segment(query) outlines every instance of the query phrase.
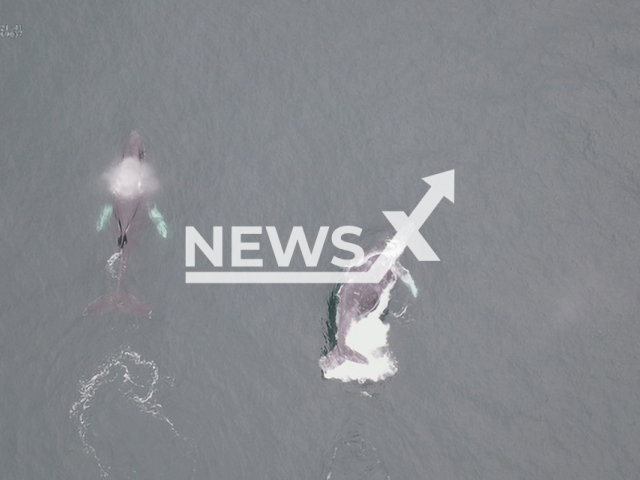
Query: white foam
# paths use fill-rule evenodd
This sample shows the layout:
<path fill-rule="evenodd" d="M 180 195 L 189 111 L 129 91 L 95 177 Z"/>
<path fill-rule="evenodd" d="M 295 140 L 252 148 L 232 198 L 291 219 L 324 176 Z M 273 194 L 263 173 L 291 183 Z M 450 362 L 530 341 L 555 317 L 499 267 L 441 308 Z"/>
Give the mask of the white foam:
<path fill-rule="evenodd" d="M 133 402 L 140 411 L 155 418 L 168 427 L 171 432 L 185 443 L 189 454 L 192 447 L 190 440 L 179 434 L 171 420 L 164 414 L 162 405 L 156 400 L 156 395 L 160 378 L 158 368 L 154 361 L 143 358 L 140 354 L 126 347 L 122 351 L 112 356 L 103 364 L 98 367 L 97 372 L 91 378 L 80 381 L 79 386 L 79 399 L 73 403 L 69 412 L 70 416 L 76 420 L 78 431 L 85 453 L 92 455 L 97 463 L 102 478 L 108 478 L 111 470 L 106 454 L 99 455 L 93 442 L 97 435 L 92 426 L 91 417 L 100 414 L 93 411 L 100 407 L 94 406 L 94 401 L 100 390 L 107 389 L 109 384 L 114 384 L 123 397 Z"/>
<path fill-rule="evenodd" d="M 152 193 L 159 188 L 159 184 L 150 165 L 146 162 L 142 162 L 134 157 L 127 157 L 106 172 L 104 176 L 108 183 L 111 193 L 118 197 L 129 198 L 133 198 L 138 197 Z"/>
<path fill-rule="evenodd" d="M 115 253 L 108 259 L 106 267 L 112 278 L 116 279 L 118 277 L 118 273 L 117 273 L 115 264 L 118 259 L 120 258 L 121 252 L 119 251 Z"/>
<path fill-rule="evenodd" d="M 340 380 L 344 382 L 357 381 L 361 383 L 368 381 L 377 382 L 393 376 L 397 371 L 397 362 L 389 348 L 387 336 L 390 327 L 379 319 L 387 307 L 390 299 L 390 294 L 395 282 L 391 282 L 381 296 L 377 308 L 352 326 L 345 339 L 346 345 L 362 355 L 367 359 L 368 363 L 364 364 L 347 360 L 337 366 L 329 364 L 328 357 L 323 357 L 320 361 L 321 368 L 323 368 L 325 378 Z"/>

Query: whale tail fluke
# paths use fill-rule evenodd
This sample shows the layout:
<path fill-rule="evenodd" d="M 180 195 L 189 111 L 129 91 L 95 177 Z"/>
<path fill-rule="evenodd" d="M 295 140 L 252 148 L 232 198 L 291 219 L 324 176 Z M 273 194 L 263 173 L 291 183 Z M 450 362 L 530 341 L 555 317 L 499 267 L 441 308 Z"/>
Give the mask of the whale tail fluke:
<path fill-rule="evenodd" d="M 342 359 L 342 361 L 349 360 L 355 363 L 366 364 L 369 362 L 366 357 L 360 353 L 345 345 L 340 345 L 334 350 Z"/>
<path fill-rule="evenodd" d="M 367 365 L 369 362 L 366 357 L 345 345 L 336 346 L 336 347 L 324 357 L 320 361 L 320 365 L 323 370 L 327 371 L 338 367 L 347 361 L 357 364 Z"/>
<path fill-rule="evenodd" d="M 100 314 L 106 312 L 114 307 L 118 307 L 122 311 L 136 317 L 145 317 L 150 318 L 152 312 L 148 305 L 133 296 L 123 292 L 114 292 L 110 294 L 100 297 L 91 303 L 84 311 L 83 316 L 90 314 Z"/>

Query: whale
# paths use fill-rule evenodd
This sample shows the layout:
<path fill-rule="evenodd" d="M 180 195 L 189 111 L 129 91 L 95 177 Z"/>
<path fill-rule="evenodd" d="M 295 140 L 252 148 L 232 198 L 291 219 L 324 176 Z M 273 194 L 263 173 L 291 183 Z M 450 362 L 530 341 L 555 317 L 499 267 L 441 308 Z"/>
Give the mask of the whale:
<path fill-rule="evenodd" d="M 127 234 L 139 209 L 144 191 L 143 186 L 142 170 L 139 170 L 140 164 L 144 161 L 145 153 L 142 137 L 134 130 L 124 148 L 122 159 L 119 166 L 121 173 L 115 177 L 115 183 L 111 183 L 111 190 L 114 195 L 114 214 L 118 227 L 117 245 L 123 250 L 127 242 Z"/>
<path fill-rule="evenodd" d="M 379 319 L 388 304 L 390 292 L 399 278 L 409 289 L 415 298 L 417 294 L 417 289 L 409 271 L 396 260 L 380 282 L 371 284 L 361 283 L 344 283 L 337 290 L 338 305 L 336 311 L 336 330 L 335 347 L 325 356 L 320 361 L 320 365 L 325 373 L 339 367 L 347 361 L 357 365 L 366 365 L 378 358 L 377 354 L 386 348 L 386 335 L 389 325 L 382 325 Z M 359 325 L 368 322 L 367 333 L 379 338 L 371 341 L 378 342 L 373 351 L 359 351 L 350 335 L 356 331 Z M 366 254 L 362 262 L 348 269 L 349 272 L 359 272 L 368 271 L 383 253 L 384 248 L 380 247 Z M 371 329 L 371 322 L 375 322 L 377 326 Z"/>
<path fill-rule="evenodd" d="M 110 265 L 119 260 L 116 289 L 110 293 L 100 297 L 94 301 L 85 309 L 84 314 L 102 313 L 115 307 L 134 316 L 145 317 L 151 317 L 151 309 L 143 302 L 123 290 L 123 283 L 130 258 L 129 239 L 132 227 L 141 216 L 140 210 L 145 209 L 144 196 L 156 190 L 158 185 L 151 169 L 145 162 L 145 151 L 143 139 L 138 132 L 132 131 L 124 148 L 120 161 L 105 174 L 113 198 L 113 202 L 105 212 L 112 212 L 116 227 L 116 243 L 118 250 L 110 259 Z"/>

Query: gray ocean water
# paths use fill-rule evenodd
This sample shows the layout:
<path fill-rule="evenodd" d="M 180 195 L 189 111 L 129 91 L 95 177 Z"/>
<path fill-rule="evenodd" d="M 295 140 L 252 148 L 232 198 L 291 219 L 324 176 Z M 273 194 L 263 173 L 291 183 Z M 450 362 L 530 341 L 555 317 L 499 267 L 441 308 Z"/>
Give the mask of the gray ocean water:
<path fill-rule="evenodd" d="M 634 1 L 435 0 L 431 1 L 169 1 L 91 2 L 53 0 L 2 3 L 0 24 L 21 27 L 21 36 L 0 38 L 0 479 L 394 479 L 640 479 L 640 258 L 640 163 L 640 6 Z M 402 317 L 390 320 L 389 344 L 398 361 L 398 373 L 384 382 L 362 386 L 323 379 L 319 365 L 331 285 L 185 285 L 185 225 L 206 234 L 215 225 L 274 225 L 280 228 L 355 225 L 373 233 L 391 229 L 381 211 L 411 211 L 429 189 L 420 178 L 452 169 L 456 171 L 456 204 L 442 200 L 421 231 L 442 262 L 419 263 L 409 250 L 401 257 L 421 292 Z M 153 319 L 135 319 L 118 311 L 82 318 L 84 307 L 113 284 L 104 266 L 116 247 L 112 233 L 96 231 L 95 224 L 108 195 L 100 174 L 118 157 L 132 128 L 146 139 L 147 156 L 164 188 L 154 199 L 169 225 L 168 239 L 160 238 L 148 220 L 135 239 L 126 288 L 153 306 Z"/>

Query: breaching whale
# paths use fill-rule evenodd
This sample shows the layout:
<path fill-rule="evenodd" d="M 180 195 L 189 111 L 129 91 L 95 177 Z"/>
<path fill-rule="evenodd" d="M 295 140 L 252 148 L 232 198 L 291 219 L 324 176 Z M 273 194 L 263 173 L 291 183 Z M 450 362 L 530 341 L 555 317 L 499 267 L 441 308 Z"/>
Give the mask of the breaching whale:
<path fill-rule="evenodd" d="M 128 141 L 124 148 L 122 157 L 115 167 L 105 174 L 113 199 L 113 204 L 105 206 L 96 229 L 101 230 L 108 221 L 112 212 L 117 228 L 117 244 L 118 250 L 111 258 L 109 262 L 110 266 L 119 259 L 116 290 L 109 294 L 98 298 L 85 309 L 84 315 L 92 313 L 101 313 L 115 306 L 121 310 L 136 316 L 151 317 L 151 310 L 146 304 L 123 290 L 123 282 L 130 253 L 128 236 L 132 226 L 141 215 L 140 210 L 147 208 L 149 215 L 156 225 L 159 233 L 166 238 L 167 231 L 165 222 L 156 207 L 149 208 L 145 204 L 144 197 L 158 188 L 158 183 L 153 174 L 152 170 L 144 160 L 145 154 L 143 139 L 137 132 L 132 131 Z"/>
<path fill-rule="evenodd" d="M 398 279 L 407 285 L 414 297 L 417 297 L 417 289 L 409 271 L 396 261 L 378 284 L 348 283 L 341 285 L 337 291 L 338 303 L 336 314 L 336 330 L 335 347 L 325 356 L 319 362 L 326 378 L 336 378 L 346 381 L 355 380 L 364 381 L 368 380 L 377 381 L 394 374 L 396 370 L 395 361 L 388 350 L 386 339 L 389 326 L 381 322 L 380 318 L 388 305 L 390 293 Z M 369 253 L 360 264 L 349 269 L 349 272 L 369 271 L 385 248 L 381 248 Z"/>

